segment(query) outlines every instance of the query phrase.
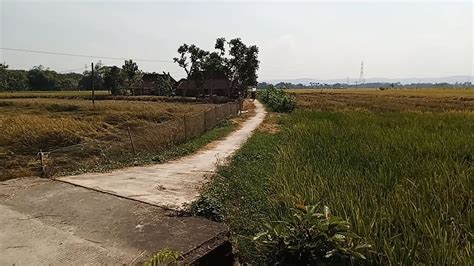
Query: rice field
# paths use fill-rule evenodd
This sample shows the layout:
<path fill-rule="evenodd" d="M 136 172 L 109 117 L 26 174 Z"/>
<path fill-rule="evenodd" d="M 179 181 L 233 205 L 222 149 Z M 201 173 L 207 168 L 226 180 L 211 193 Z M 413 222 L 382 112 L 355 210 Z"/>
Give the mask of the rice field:
<path fill-rule="evenodd" d="M 413 88 L 401 88 L 393 89 L 381 90 L 374 88 L 352 88 L 348 89 L 292 89 L 286 90 L 291 93 L 304 94 L 308 94 L 321 93 L 321 91 L 324 93 L 354 94 L 368 94 L 372 95 L 393 96 L 399 96 L 408 97 L 412 96 L 429 97 L 474 97 L 474 88 L 421 88 L 417 89 Z"/>
<path fill-rule="evenodd" d="M 433 112 L 446 111 L 474 111 L 474 89 L 470 90 L 463 90 L 397 90 L 390 91 L 364 90 L 348 90 L 345 92 L 341 90 L 319 91 L 309 91 L 295 93 L 298 100 L 298 104 L 300 108 L 314 110 L 319 109 L 340 111 L 345 110 L 366 110 L 386 112 L 397 111 L 420 111 L 424 112 L 429 111 Z"/>
<path fill-rule="evenodd" d="M 231 229 L 234 242 L 242 262 L 260 264 L 270 261 L 251 239 L 269 222 L 283 220 L 294 214 L 290 210 L 297 204 L 328 206 L 333 214 L 349 221 L 354 232 L 365 239 L 374 248 L 366 254 L 367 264 L 398 265 L 426 264 L 431 265 L 473 265 L 473 233 L 474 231 L 473 200 L 474 116 L 471 96 L 462 95 L 436 96 L 426 95 L 413 101 L 407 100 L 414 95 L 392 95 L 340 93 L 323 93 L 315 91 L 298 94 L 299 109 L 290 114 L 271 114 L 263 126 L 236 155 L 233 162 L 220 170 L 205 189 L 201 200 L 212 212 L 212 217 L 225 222 Z"/>
<path fill-rule="evenodd" d="M 206 110 L 215 106 L 210 104 L 199 104 L 133 101 L 116 101 L 108 100 L 96 101 L 95 106 L 89 101 L 77 99 L 23 98 L 14 99 L 0 99 L 0 126 L 2 133 L 0 137 L 0 179 L 5 179 L 38 174 L 39 165 L 38 154 L 40 150 L 47 153 L 52 175 L 77 171 L 87 171 L 94 167 L 98 170 L 107 166 L 129 161 L 138 160 L 136 155 L 149 155 L 157 153 L 167 147 L 181 143 L 185 139 L 183 127 L 183 117 L 202 113 Z M 188 123 L 188 134 L 194 133 L 193 123 Z M 132 138 L 135 150 L 131 147 L 130 134 Z"/>

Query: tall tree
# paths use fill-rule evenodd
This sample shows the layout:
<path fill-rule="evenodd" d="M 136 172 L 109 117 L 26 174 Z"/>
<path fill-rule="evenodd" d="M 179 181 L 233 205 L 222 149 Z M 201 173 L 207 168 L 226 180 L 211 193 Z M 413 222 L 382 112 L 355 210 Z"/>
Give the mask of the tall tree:
<path fill-rule="evenodd" d="M 193 79 L 196 83 L 197 86 L 202 88 L 203 83 L 204 79 L 203 69 L 207 56 L 209 56 L 209 52 L 203 50 L 193 44 L 191 45 L 184 44 L 177 49 L 180 56 L 179 58 L 174 58 L 174 62 L 178 63 L 178 65 L 184 69 L 187 75 L 187 80 Z M 183 91 L 184 96 L 186 96 L 186 91 Z"/>
<path fill-rule="evenodd" d="M 56 72 L 48 69 L 41 65 L 40 66 L 36 66 L 29 70 L 27 75 L 30 87 L 34 90 L 59 90 L 60 88 L 58 77 Z"/>
<path fill-rule="evenodd" d="M 120 68 L 116 66 L 111 66 L 113 67 L 107 67 L 107 71 L 105 71 L 104 78 L 104 88 L 105 88 L 110 91 L 112 95 L 119 95 L 124 94 L 126 93 L 125 86 L 125 81 L 126 79 L 123 72 Z"/>
<path fill-rule="evenodd" d="M 134 93 L 133 84 L 135 83 L 137 74 L 139 70 L 138 65 L 131 59 L 127 60 L 125 60 L 123 67 L 122 65 L 122 70 L 123 70 L 127 78 L 128 83 L 128 87 L 130 88 L 133 95 L 136 93 Z"/>
<path fill-rule="evenodd" d="M 229 92 L 229 96 L 238 92 L 245 93 L 248 86 L 257 86 L 257 71 L 259 67 L 258 52 L 258 47 L 254 45 L 248 46 L 243 43 L 240 38 L 233 39 L 227 42 L 225 38 L 217 38 L 215 46 L 216 52 L 207 52 L 193 45 L 184 44 L 177 49 L 181 57 L 174 58 L 174 61 L 185 70 L 188 79 L 194 79 L 198 86 L 203 83 L 204 76 L 211 76 L 215 73 L 219 72 L 225 74 L 230 82 L 229 86 L 235 90 Z M 228 51 L 225 50 L 227 45 Z"/>
<path fill-rule="evenodd" d="M 239 37 L 228 41 L 229 49 L 229 58 L 227 61 L 228 64 L 226 68 L 228 71 L 228 75 L 231 80 L 233 87 L 242 90 L 246 90 L 247 87 L 257 85 L 257 77 L 258 79 L 257 71 L 259 67 L 258 52 L 258 47 L 254 45 L 250 46 L 246 46 Z"/>
<path fill-rule="evenodd" d="M 8 84 L 6 89 L 12 91 L 24 91 L 30 89 L 27 74 L 28 72 L 24 70 L 7 70 L 7 84 Z"/>

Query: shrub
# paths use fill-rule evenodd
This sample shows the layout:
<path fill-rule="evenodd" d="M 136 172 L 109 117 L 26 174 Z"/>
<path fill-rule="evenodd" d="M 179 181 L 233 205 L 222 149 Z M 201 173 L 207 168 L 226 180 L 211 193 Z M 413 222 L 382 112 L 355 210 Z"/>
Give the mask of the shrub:
<path fill-rule="evenodd" d="M 266 229 L 253 238 L 257 245 L 267 257 L 267 263 L 273 265 L 273 264 L 286 265 L 290 264 L 305 265 L 346 264 L 359 260 L 365 260 L 363 253 L 367 252 L 371 246 L 363 243 L 361 238 L 351 231 L 349 223 L 338 217 L 331 216 L 326 206 L 324 214 L 316 212 L 316 206 L 301 206 L 293 209 L 293 215 L 286 220 L 266 224 Z"/>
<path fill-rule="evenodd" d="M 260 99 L 272 109 L 272 111 L 279 112 L 289 112 L 293 111 L 296 106 L 296 99 L 293 95 L 286 93 L 283 89 L 272 87 L 262 90 L 260 94 Z"/>

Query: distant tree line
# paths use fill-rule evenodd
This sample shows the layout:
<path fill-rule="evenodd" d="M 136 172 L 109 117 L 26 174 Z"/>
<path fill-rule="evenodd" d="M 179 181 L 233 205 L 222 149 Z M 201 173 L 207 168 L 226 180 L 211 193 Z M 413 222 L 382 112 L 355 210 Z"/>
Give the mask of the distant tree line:
<path fill-rule="evenodd" d="M 313 82 L 308 85 L 302 84 L 300 83 L 296 84 L 285 82 L 281 82 L 276 84 L 272 84 L 265 82 L 261 82 L 257 84 L 257 88 L 265 88 L 269 87 L 295 89 L 308 89 L 312 88 L 323 89 L 333 89 L 356 88 L 373 88 L 377 89 L 386 90 L 400 88 L 468 88 L 473 86 L 472 82 L 457 83 L 420 83 L 402 84 L 398 82 L 396 83 L 383 83 L 379 82 L 371 83 L 365 83 L 361 85 L 350 84 L 340 83 L 331 84 L 321 83 L 313 83 Z"/>
<path fill-rule="evenodd" d="M 116 95 L 121 94 L 126 94 L 130 88 L 141 81 L 142 72 L 138 68 L 137 64 L 131 60 L 126 60 L 121 68 L 114 66 L 104 66 L 100 61 L 94 65 L 94 78 L 91 71 L 87 70 L 82 73 L 59 73 L 41 65 L 36 66 L 29 70 L 21 70 L 9 69 L 8 65 L 4 63 L 0 64 L 0 91 L 43 91 L 76 90 L 90 90 L 92 85 L 92 78 L 94 79 L 94 86 L 96 90 L 105 89 Z"/>
<path fill-rule="evenodd" d="M 15 70 L 9 69 L 7 64 L 0 64 L 0 91 L 15 91 L 38 90 L 40 91 L 68 89 L 73 90 L 78 89 L 80 82 L 83 77 L 83 74 L 73 73 L 62 74 L 44 67 L 43 65 L 36 66 L 29 70 Z"/>

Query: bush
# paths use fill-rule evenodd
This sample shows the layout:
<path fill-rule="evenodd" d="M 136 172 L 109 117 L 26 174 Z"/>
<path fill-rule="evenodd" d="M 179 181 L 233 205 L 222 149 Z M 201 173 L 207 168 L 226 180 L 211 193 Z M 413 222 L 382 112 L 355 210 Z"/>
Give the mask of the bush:
<path fill-rule="evenodd" d="M 293 209 L 293 216 L 284 221 L 273 222 L 272 224 L 266 224 L 266 229 L 253 238 L 257 245 L 266 255 L 268 264 L 289 265 L 315 265 L 338 264 L 348 265 L 355 261 L 365 260 L 365 256 L 361 253 L 367 253 L 372 246 L 363 243 L 362 239 L 350 230 L 350 226 L 348 222 L 338 217 L 331 217 L 326 206 L 324 214 L 316 212 L 316 206 L 300 206 Z"/>
<path fill-rule="evenodd" d="M 263 90 L 260 94 L 260 99 L 272 109 L 272 111 L 279 112 L 289 112 L 293 111 L 296 106 L 296 99 L 293 95 L 286 93 L 283 89 L 272 87 Z"/>

